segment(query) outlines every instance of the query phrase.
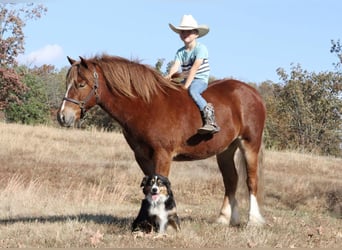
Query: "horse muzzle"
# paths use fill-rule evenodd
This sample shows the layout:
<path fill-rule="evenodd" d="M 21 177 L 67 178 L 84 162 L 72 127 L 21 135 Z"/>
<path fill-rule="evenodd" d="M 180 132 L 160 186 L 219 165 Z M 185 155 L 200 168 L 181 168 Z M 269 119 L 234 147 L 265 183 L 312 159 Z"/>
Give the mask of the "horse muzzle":
<path fill-rule="evenodd" d="M 64 127 L 71 127 L 75 126 L 76 120 L 77 120 L 75 116 L 75 115 L 68 113 L 59 111 L 57 114 L 57 119 L 60 125 Z"/>

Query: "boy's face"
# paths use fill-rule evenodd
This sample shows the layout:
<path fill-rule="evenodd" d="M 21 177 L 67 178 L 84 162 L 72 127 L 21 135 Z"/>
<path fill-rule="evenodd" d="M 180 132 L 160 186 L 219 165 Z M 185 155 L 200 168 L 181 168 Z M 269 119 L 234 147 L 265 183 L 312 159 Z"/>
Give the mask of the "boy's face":
<path fill-rule="evenodd" d="M 183 42 L 186 43 L 190 43 L 198 37 L 198 31 L 196 30 L 182 30 L 180 33 L 180 37 Z"/>

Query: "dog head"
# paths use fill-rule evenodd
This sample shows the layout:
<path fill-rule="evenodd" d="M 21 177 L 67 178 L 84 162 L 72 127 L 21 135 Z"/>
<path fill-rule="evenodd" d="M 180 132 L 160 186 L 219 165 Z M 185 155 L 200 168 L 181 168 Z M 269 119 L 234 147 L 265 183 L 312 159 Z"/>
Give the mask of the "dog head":
<path fill-rule="evenodd" d="M 149 176 L 145 176 L 142 181 L 141 186 L 142 190 L 146 197 L 150 202 L 164 202 L 172 195 L 171 186 L 170 182 L 167 177 L 155 174 L 156 175 Z"/>

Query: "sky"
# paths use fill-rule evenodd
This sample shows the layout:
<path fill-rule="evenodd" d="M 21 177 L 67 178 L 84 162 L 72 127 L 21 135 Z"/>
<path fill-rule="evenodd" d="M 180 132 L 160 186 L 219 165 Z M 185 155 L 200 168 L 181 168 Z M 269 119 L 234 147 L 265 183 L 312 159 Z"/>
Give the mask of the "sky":
<path fill-rule="evenodd" d="M 334 70 L 333 64 L 338 61 L 336 55 L 330 53 L 331 40 L 342 39 L 342 0 L 336 0 L 95 0 L 43 0 L 39 2 L 49 9 L 41 19 L 28 21 L 24 29 L 25 37 L 25 54 L 18 58 L 20 62 L 29 66 L 47 64 L 55 65 L 58 69 L 69 65 L 66 56 L 76 59 L 80 56 L 90 57 L 104 53 L 132 59 L 138 59 L 145 64 L 155 65 L 158 59 L 165 59 L 165 64 L 173 59 L 176 52 L 183 44 L 178 35 L 169 28 L 168 23 L 178 26 L 183 15 L 191 13 L 198 23 L 210 26 L 210 33 L 197 40 L 208 47 L 212 77 L 220 78 L 231 77 L 244 81 L 258 83 L 269 80 L 275 82 L 281 82 L 275 70 L 280 67 L 289 72 L 292 66 L 300 64 L 303 69 L 316 73 Z"/>

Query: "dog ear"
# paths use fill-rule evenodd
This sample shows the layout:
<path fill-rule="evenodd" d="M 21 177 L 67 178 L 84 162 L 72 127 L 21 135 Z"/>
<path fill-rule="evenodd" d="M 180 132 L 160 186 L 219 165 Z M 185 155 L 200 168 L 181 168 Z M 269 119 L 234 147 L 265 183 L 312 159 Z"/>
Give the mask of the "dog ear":
<path fill-rule="evenodd" d="M 169 177 L 159 175 L 159 178 L 162 180 L 163 184 L 169 188 L 170 188 L 171 184 L 168 178 Z"/>
<path fill-rule="evenodd" d="M 171 188 L 171 184 L 168 178 L 166 176 L 165 178 L 165 182 L 168 188 Z"/>
<path fill-rule="evenodd" d="M 173 195 L 171 188 L 171 183 L 167 177 L 163 177 L 163 181 L 165 186 L 166 186 L 168 194 L 171 195 Z"/>
<path fill-rule="evenodd" d="M 148 178 L 148 176 L 145 176 L 142 180 L 140 187 L 143 188 L 145 188 L 143 187 L 147 184 Z"/>

